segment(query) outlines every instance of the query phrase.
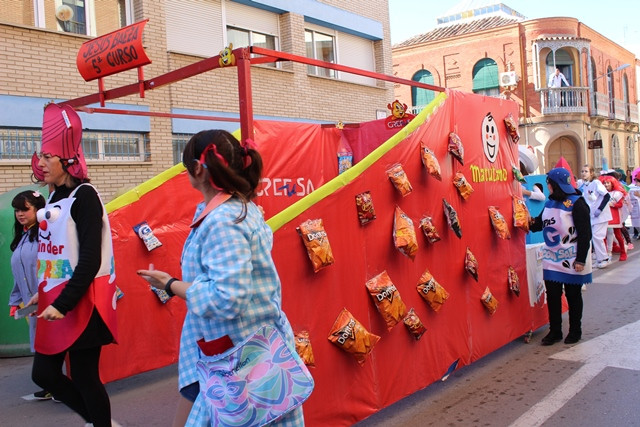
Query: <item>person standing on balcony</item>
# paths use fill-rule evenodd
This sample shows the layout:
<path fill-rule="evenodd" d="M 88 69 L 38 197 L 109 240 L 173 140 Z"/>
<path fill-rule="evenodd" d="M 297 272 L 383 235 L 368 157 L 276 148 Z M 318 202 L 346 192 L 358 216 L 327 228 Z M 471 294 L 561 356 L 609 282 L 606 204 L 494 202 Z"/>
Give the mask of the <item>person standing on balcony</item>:
<path fill-rule="evenodd" d="M 558 89 L 562 87 L 562 82 L 564 82 L 566 86 L 570 86 L 569 82 L 568 82 L 563 73 L 560 72 L 559 68 L 556 67 L 555 72 L 550 78 L 548 87 L 554 89 Z M 550 102 L 552 107 L 556 107 L 560 106 L 561 102 L 561 92 L 558 90 L 552 90 L 549 95 Z"/>

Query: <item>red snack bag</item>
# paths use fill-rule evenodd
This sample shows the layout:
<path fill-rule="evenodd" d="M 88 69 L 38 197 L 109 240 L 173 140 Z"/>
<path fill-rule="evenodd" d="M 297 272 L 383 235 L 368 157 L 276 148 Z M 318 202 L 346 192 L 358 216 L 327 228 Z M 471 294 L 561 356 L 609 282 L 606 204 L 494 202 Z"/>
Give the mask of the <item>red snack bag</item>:
<path fill-rule="evenodd" d="M 513 196 L 513 226 L 519 228 L 524 231 L 528 233 L 529 229 L 530 214 L 525 202 L 523 199 L 517 196 Z"/>
<path fill-rule="evenodd" d="M 493 206 L 489 206 L 489 215 L 493 226 L 498 236 L 503 239 L 510 239 L 510 234 L 507 223 L 502 214 L 499 212 L 497 207 Z"/>
<path fill-rule="evenodd" d="M 376 219 L 376 216 L 371 196 L 369 191 L 366 191 L 355 196 L 357 212 L 361 226 Z"/>
<path fill-rule="evenodd" d="M 510 266 L 509 265 L 508 272 L 508 281 L 509 289 L 513 292 L 518 296 L 520 295 L 520 287 L 519 278 L 516 271 L 515 271 L 514 267 Z"/>
<path fill-rule="evenodd" d="M 323 268 L 333 264 L 334 260 L 326 231 L 324 229 L 322 219 L 309 219 L 303 223 L 296 229 L 302 238 L 307 250 L 308 255 L 313 265 L 314 272 L 317 272 Z"/>
<path fill-rule="evenodd" d="M 407 312 L 406 307 L 400 296 L 396 286 L 392 283 L 386 270 L 366 282 L 366 287 L 376 306 L 386 323 L 388 331 L 390 330 L 399 322 L 404 318 Z"/>
<path fill-rule="evenodd" d="M 458 238 L 462 238 L 462 231 L 457 212 L 443 197 L 443 207 L 445 216 L 447 220 L 448 225 L 454 232 Z"/>
<path fill-rule="evenodd" d="M 434 243 L 441 240 L 436 228 L 433 224 L 431 216 L 424 216 L 420 222 L 420 227 L 430 243 Z"/>
<path fill-rule="evenodd" d="M 434 278 L 427 268 L 419 279 L 416 289 L 420 295 L 429 305 L 435 312 L 439 311 L 441 307 L 448 298 L 449 294 Z"/>
<path fill-rule="evenodd" d="M 394 243 L 396 248 L 402 253 L 413 260 L 414 259 L 418 249 L 417 240 L 413 221 L 396 205 L 394 221 Z"/>
<path fill-rule="evenodd" d="M 482 295 L 481 300 L 484 305 L 490 314 L 493 315 L 496 311 L 498 306 L 498 302 L 497 300 L 492 294 L 489 288 L 487 286 L 486 288 Z"/>
<path fill-rule="evenodd" d="M 477 260 L 473 254 L 468 247 L 466 249 L 464 265 L 465 265 L 465 270 L 478 282 L 478 268 L 479 266 Z"/>
<path fill-rule="evenodd" d="M 396 188 L 402 195 L 404 197 L 411 193 L 412 187 L 403 169 L 401 164 L 397 163 L 390 167 L 386 172 L 389 178 Z"/>
<path fill-rule="evenodd" d="M 458 189 L 459 194 L 466 200 L 474 191 L 472 187 L 466 179 L 463 173 L 457 172 L 453 178 L 453 182 L 454 186 Z"/>
<path fill-rule="evenodd" d="M 304 330 L 295 334 L 294 338 L 295 344 L 295 349 L 297 353 L 305 364 L 310 367 L 315 367 L 315 361 L 313 352 L 309 336 L 309 331 Z"/>
<path fill-rule="evenodd" d="M 421 156 L 422 162 L 425 167 L 431 176 L 441 181 L 442 180 L 441 173 L 441 169 L 438 161 L 435 155 L 426 145 L 422 140 L 421 143 Z"/>
<path fill-rule="evenodd" d="M 513 117 L 512 113 L 508 113 L 504 120 L 508 135 L 513 143 L 518 143 L 520 137 L 518 129 L 518 124 Z"/>
<path fill-rule="evenodd" d="M 449 135 L 448 152 L 458 160 L 461 165 L 464 165 L 464 150 L 463 145 L 461 140 L 457 134 L 452 131 Z"/>
<path fill-rule="evenodd" d="M 347 309 L 343 308 L 331 329 L 328 340 L 343 350 L 352 354 L 360 365 L 364 364 L 366 358 L 380 338 L 380 337 L 367 331 L 361 323 L 357 321 Z"/>
<path fill-rule="evenodd" d="M 424 333 L 426 332 L 426 328 L 421 321 L 415 312 L 413 308 L 411 308 L 403 320 L 404 324 L 415 339 L 419 340 Z"/>

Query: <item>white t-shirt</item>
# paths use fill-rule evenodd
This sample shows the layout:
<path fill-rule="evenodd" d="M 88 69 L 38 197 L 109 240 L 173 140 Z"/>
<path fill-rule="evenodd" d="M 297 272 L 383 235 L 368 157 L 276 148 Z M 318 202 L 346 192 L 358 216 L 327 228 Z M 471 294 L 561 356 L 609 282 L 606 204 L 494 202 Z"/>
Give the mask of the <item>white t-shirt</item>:
<path fill-rule="evenodd" d="M 602 202 L 604 196 L 608 193 L 602 182 L 595 178 L 593 181 L 585 181 L 580 188 L 583 194 L 583 196 L 590 208 L 591 224 L 597 224 L 607 222 L 607 223 L 613 218 L 608 204 L 603 208 L 601 213 L 597 218 L 594 214 Z"/>

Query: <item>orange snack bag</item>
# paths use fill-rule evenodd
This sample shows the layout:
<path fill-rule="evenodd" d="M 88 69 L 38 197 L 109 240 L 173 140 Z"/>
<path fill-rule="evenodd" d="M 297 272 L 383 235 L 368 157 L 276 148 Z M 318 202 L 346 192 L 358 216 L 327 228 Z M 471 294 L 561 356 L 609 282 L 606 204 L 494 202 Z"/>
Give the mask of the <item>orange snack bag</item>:
<path fill-rule="evenodd" d="M 412 187 L 401 164 L 397 163 L 390 167 L 386 172 L 389 178 L 396 188 L 402 195 L 404 197 L 411 193 Z"/>
<path fill-rule="evenodd" d="M 424 216 L 420 222 L 420 227 L 430 243 L 434 243 L 441 240 L 436 228 L 433 224 L 432 218 L 429 216 Z"/>
<path fill-rule="evenodd" d="M 465 270 L 478 282 L 478 268 L 479 266 L 477 260 L 471 250 L 467 247 L 466 249 L 464 265 L 465 265 Z"/>
<path fill-rule="evenodd" d="M 380 338 L 380 337 L 367 331 L 361 323 L 357 321 L 347 309 L 345 307 L 339 314 L 331 329 L 328 340 L 343 350 L 352 354 L 360 365 L 364 364 L 366 358 Z"/>
<path fill-rule="evenodd" d="M 459 193 L 465 200 L 473 193 L 473 189 L 462 172 L 457 172 L 453 178 L 453 182 L 454 186 L 458 189 Z"/>
<path fill-rule="evenodd" d="M 413 221 L 396 205 L 394 221 L 394 243 L 396 248 L 402 253 L 413 260 L 414 259 L 418 249 L 417 240 Z"/>
<path fill-rule="evenodd" d="M 423 141 L 421 141 L 421 156 L 422 162 L 425 167 L 431 176 L 441 181 L 442 180 L 441 173 L 441 169 L 438 161 L 433 151 L 429 149 Z"/>
<path fill-rule="evenodd" d="M 296 229 L 302 238 L 306 248 L 309 257 L 313 265 L 314 272 L 317 272 L 323 268 L 333 264 L 334 260 L 326 231 L 324 229 L 322 219 L 309 219 L 303 223 Z"/>
<path fill-rule="evenodd" d="M 498 302 L 497 300 L 492 294 L 488 286 L 486 288 L 481 298 L 482 302 L 490 314 L 493 315 L 496 311 L 498 306 Z"/>
<path fill-rule="evenodd" d="M 513 143 L 518 143 L 520 138 L 518 128 L 518 124 L 511 113 L 508 113 L 504 120 L 505 125 L 507 129 L 507 132 L 510 138 Z"/>
<path fill-rule="evenodd" d="M 456 133 L 452 132 L 449 135 L 448 152 L 458 160 L 461 165 L 464 165 L 464 148 L 461 139 Z"/>
<path fill-rule="evenodd" d="M 309 336 L 309 331 L 304 330 L 295 334 L 294 338 L 295 344 L 295 349 L 297 353 L 305 364 L 306 365 L 311 367 L 315 367 L 315 361 L 313 352 Z"/>
<path fill-rule="evenodd" d="M 435 312 L 439 311 L 441 307 L 449 297 L 449 293 L 436 281 L 427 268 L 419 279 L 417 286 L 417 290 L 420 295 L 429 305 Z"/>
<path fill-rule="evenodd" d="M 361 226 L 376 219 L 376 216 L 370 192 L 366 191 L 355 196 L 358 217 Z"/>
<path fill-rule="evenodd" d="M 390 330 L 405 317 L 407 310 L 405 305 L 401 298 L 396 286 L 392 282 L 386 270 L 366 282 L 366 287 L 376 306 L 379 312 L 385 321 L 388 330 Z"/>
<path fill-rule="evenodd" d="M 502 214 L 499 212 L 497 207 L 493 206 L 489 206 L 489 215 L 493 226 L 498 236 L 503 239 L 510 239 L 510 234 L 507 223 Z"/>
<path fill-rule="evenodd" d="M 411 308 L 403 320 L 404 324 L 415 339 L 419 340 L 424 333 L 426 332 L 426 328 L 421 321 L 415 312 L 413 308 Z"/>
<path fill-rule="evenodd" d="M 517 196 L 513 196 L 513 225 L 518 228 L 528 233 L 529 229 L 530 214 L 525 202 L 523 199 Z"/>
<path fill-rule="evenodd" d="M 508 271 L 508 285 L 510 290 L 518 296 L 520 295 L 520 287 L 519 278 L 513 266 L 509 266 Z"/>

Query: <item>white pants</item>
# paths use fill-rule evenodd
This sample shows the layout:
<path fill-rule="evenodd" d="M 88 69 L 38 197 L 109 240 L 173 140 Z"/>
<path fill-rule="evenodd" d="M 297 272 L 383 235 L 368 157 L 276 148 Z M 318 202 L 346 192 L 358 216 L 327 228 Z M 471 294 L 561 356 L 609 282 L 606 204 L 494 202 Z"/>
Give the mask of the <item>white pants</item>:
<path fill-rule="evenodd" d="M 608 258 L 607 248 L 604 240 L 607 234 L 608 222 L 602 222 L 604 223 L 592 224 L 592 243 L 596 257 L 596 262 L 600 262 Z"/>

